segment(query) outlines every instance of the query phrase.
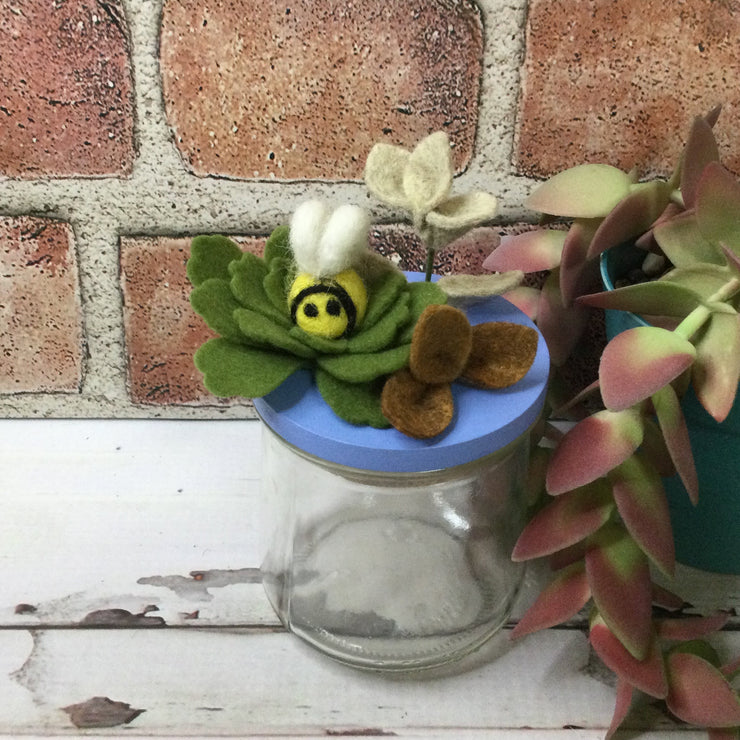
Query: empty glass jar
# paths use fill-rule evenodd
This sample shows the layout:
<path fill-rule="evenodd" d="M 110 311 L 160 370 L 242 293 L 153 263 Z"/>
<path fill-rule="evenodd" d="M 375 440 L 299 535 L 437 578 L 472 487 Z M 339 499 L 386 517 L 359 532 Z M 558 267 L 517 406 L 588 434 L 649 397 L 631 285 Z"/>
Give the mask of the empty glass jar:
<path fill-rule="evenodd" d="M 254 402 L 263 420 L 263 473 L 265 556 L 262 567 L 264 587 L 277 615 L 288 629 L 325 653 L 345 663 L 372 669 L 407 670 L 444 664 L 473 651 L 505 624 L 523 577 L 522 565 L 511 562 L 510 554 L 523 525 L 529 430 L 541 413 L 549 361 L 543 339 L 530 372 L 516 385 L 500 391 L 484 391 L 456 384 L 453 389 L 457 414 L 452 428 L 432 440 L 413 440 L 396 431 L 353 426 L 337 418 L 321 399 L 308 372 L 298 373 L 273 393 Z M 471 324 L 483 320 L 529 321 L 502 298 L 472 309 Z"/>

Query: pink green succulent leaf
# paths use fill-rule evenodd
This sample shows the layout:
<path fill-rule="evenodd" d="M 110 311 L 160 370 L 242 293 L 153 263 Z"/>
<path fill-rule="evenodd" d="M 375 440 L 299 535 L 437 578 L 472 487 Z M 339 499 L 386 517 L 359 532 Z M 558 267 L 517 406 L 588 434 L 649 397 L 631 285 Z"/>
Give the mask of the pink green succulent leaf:
<path fill-rule="evenodd" d="M 645 693 L 656 698 L 665 698 L 668 692 L 668 686 L 663 657 L 656 639 L 652 637 L 647 655 L 643 660 L 638 660 L 627 650 L 619 639 L 611 632 L 600 615 L 591 620 L 589 639 L 594 649 L 606 666 L 612 670 L 619 678 Z"/>
<path fill-rule="evenodd" d="M 666 698 L 666 703 L 671 712 L 685 722 L 699 726 L 717 728 L 732 728 L 740 726 L 740 698 L 721 671 L 704 658 L 689 652 L 673 651 L 666 657 L 669 682 L 669 692 Z"/>
<path fill-rule="evenodd" d="M 703 171 L 707 164 L 719 161 L 719 152 L 718 145 L 710 124 L 704 117 L 696 117 L 693 122 L 683 154 L 680 189 L 686 208 L 692 208 L 695 204 L 699 180 Z"/>
<path fill-rule="evenodd" d="M 622 332 L 614 337 L 606 346 L 600 359 L 599 376 L 602 397 L 607 408 L 617 412 L 641 402 L 668 383 L 672 381 L 692 365 L 697 352 L 691 342 L 673 332 L 655 326 L 640 326 Z"/>
<path fill-rule="evenodd" d="M 642 455 L 636 454 L 629 458 L 608 475 L 613 487 L 613 496 L 623 523 L 637 544 L 656 566 L 667 576 L 672 576 L 675 568 L 675 548 L 668 504 L 661 477 L 657 471 Z"/>
<path fill-rule="evenodd" d="M 545 556 L 570 546 L 586 538 L 606 523 L 609 519 L 615 507 L 610 488 L 605 479 L 598 479 L 582 487 L 565 493 L 551 501 L 532 518 L 521 533 L 513 550 L 512 557 L 513 561 L 523 561 Z"/>
<path fill-rule="evenodd" d="M 562 366 L 568 359 L 583 334 L 589 318 L 589 312 L 586 307 L 576 304 L 565 306 L 560 289 L 559 268 L 552 271 L 546 279 L 541 291 L 537 310 L 538 326 L 546 341 L 550 355 L 551 362 L 557 367 Z"/>
<path fill-rule="evenodd" d="M 719 612 L 706 616 L 685 616 L 656 620 L 656 628 L 658 636 L 662 639 L 680 641 L 695 640 L 722 629 L 729 620 L 730 614 L 726 612 Z"/>
<path fill-rule="evenodd" d="M 724 421 L 733 406 L 740 380 L 740 315 L 736 314 L 715 313 L 695 337 L 697 358 L 692 368 L 692 382 L 697 398 L 710 415 L 718 422 Z"/>
<path fill-rule="evenodd" d="M 560 287 L 565 305 L 570 306 L 579 295 L 594 291 L 601 283 L 598 261 L 588 258 L 588 250 L 592 239 L 597 230 L 600 219 L 575 219 L 569 230 L 563 247 L 560 274 Z"/>
<path fill-rule="evenodd" d="M 656 422 L 651 419 L 644 419 L 644 436 L 640 451 L 642 454 L 658 472 L 661 477 L 670 477 L 676 474 L 676 469 L 662 433 Z"/>
<path fill-rule="evenodd" d="M 695 505 L 698 501 L 698 479 L 686 423 L 677 394 L 671 385 L 667 385 L 651 396 L 657 419 L 676 469 L 691 500 Z"/>
<path fill-rule="evenodd" d="M 526 273 L 552 269 L 560 265 L 563 246 L 566 238 L 567 232 L 561 230 L 545 229 L 537 229 L 514 235 L 502 236 L 500 243 L 482 263 L 483 268 L 490 271 L 503 272 L 510 270 L 521 270 Z"/>
<path fill-rule="evenodd" d="M 712 242 L 701 232 L 696 212 L 692 210 L 680 213 L 656 225 L 653 231 L 656 242 L 674 266 L 679 267 L 684 267 L 696 264 L 723 264 L 721 252 L 717 244 Z"/>
<path fill-rule="evenodd" d="M 723 255 L 727 261 L 727 263 L 731 270 L 735 275 L 740 274 L 740 255 L 734 252 L 723 243 L 720 243 L 720 247 Z"/>
<path fill-rule="evenodd" d="M 558 173 L 537 188 L 524 202 L 527 207 L 543 213 L 559 216 L 577 218 L 596 218 L 606 216 L 622 198 L 629 194 L 632 181 L 629 175 L 614 167 L 604 164 L 582 164 Z"/>
<path fill-rule="evenodd" d="M 688 605 L 683 598 L 660 585 L 653 583 L 652 592 L 652 596 L 653 604 L 665 610 L 675 612 L 682 610 Z"/>
<path fill-rule="evenodd" d="M 630 710 L 634 692 L 634 688 L 630 682 L 617 677 L 616 690 L 615 707 L 609 727 L 605 736 L 605 740 L 611 740 L 611 739 L 625 720 Z"/>
<path fill-rule="evenodd" d="M 633 657 L 640 661 L 648 658 L 653 638 L 652 615 L 652 585 L 648 559 L 634 540 L 623 526 L 613 522 L 601 528 L 589 538 L 585 557 L 586 571 L 593 600 L 600 614 L 611 631 Z"/>
<path fill-rule="evenodd" d="M 644 426 L 642 416 L 638 410 L 632 408 L 617 412 L 603 410 L 581 420 L 567 432 L 556 448 L 547 475 L 547 490 L 552 495 L 558 495 L 587 484 L 605 475 L 629 458 L 642 443 Z"/>
<path fill-rule="evenodd" d="M 521 286 L 503 294 L 503 297 L 514 305 L 527 315 L 531 320 L 536 321 L 537 317 L 537 311 L 540 299 L 540 290 L 529 286 Z"/>
<path fill-rule="evenodd" d="M 553 581 L 543 589 L 534 603 L 525 613 L 512 631 L 511 638 L 518 638 L 528 634 L 560 624 L 575 616 L 586 604 L 590 598 L 590 592 L 583 563 L 575 563 L 559 572 Z"/>
<path fill-rule="evenodd" d="M 591 241 L 588 253 L 589 259 L 598 256 L 605 250 L 635 238 L 648 230 L 664 211 L 668 203 L 671 189 L 667 182 L 660 180 L 654 180 L 649 182 L 632 184 L 630 191 L 603 220 Z"/>
<path fill-rule="evenodd" d="M 740 184 L 732 173 L 715 161 L 706 166 L 699 180 L 696 199 L 696 213 L 698 226 L 701 232 L 708 241 L 716 245 L 723 244 L 733 252 L 740 255 L 740 204 Z"/>
<path fill-rule="evenodd" d="M 551 571 L 557 572 L 578 562 L 583 563 L 585 557 L 586 541 L 581 541 L 576 544 L 554 553 L 548 557 L 547 561 Z"/>
<path fill-rule="evenodd" d="M 541 499 L 546 493 L 546 472 L 552 456 L 552 449 L 548 447 L 536 446 L 531 451 L 529 457 L 527 471 L 527 477 L 525 490 L 526 502 L 529 505 L 533 505 Z"/>
<path fill-rule="evenodd" d="M 591 307 L 629 311 L 642 315 L 671 316 L 683 318 L 701 304 L 701 298 L 692 290 L 678 283 L 659 280 L 617 288 L 613 290 L 581 296 L 577 302 Z"/>
<path fill-rule="evenodd" d="M 716 301 L 716 296 L 722 294 L 726 289 L 728 284 L 733 278 L 733 271 L 726 265 L 702 264 L 675 268 L 661 277 L 660 281 L 684 286 L 694 292 L 705 302 L 710 304 Z M 717 306 L 718 310 L 723 310 Z"/>

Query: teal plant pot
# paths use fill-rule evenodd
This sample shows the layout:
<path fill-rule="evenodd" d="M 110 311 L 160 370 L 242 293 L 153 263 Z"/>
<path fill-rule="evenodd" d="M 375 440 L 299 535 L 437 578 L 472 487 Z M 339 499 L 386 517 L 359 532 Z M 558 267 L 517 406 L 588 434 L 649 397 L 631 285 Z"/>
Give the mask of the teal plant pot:
<path fill-rule="evenodd" d="M 740 393 L 725 421 L 718 423 L 702 407 L 693 391 L 690 387 L 682 401 L 682 407 L 687 423 L 699 480 L 699 501 L 697 506 L 692 505 L 685 489 L 678 476 L 664 479 L 671 517 L 678 562 L 707 571 L 729 574 L 740 574 Z M 601 256 L 601 275 L 606 290 L 613 290 L 615 278 L 638 266 L 645 252 L 630 245 L 623 245 L 607 251 Z M 649 325 L 644 319 L 630 312 L 606 310 L 605 314 L 606 334 L 609 339 L 626 329 Z"/>

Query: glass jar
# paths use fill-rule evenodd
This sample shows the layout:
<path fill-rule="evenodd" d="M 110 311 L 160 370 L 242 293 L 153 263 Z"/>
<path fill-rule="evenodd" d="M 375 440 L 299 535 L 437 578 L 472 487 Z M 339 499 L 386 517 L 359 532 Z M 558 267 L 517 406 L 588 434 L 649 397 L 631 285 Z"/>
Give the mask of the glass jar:
<path fill-rule="evenodd" d="M 406 670 L 435 666 L 455 660 L 478 648 L 506 622 L 523 578 L 523 565 L 511 562 L 511 552 L 523 525 L 529 432 L 541 413 L 549 364 L 546 347 L 541 337 L 537 357 L 527 376 L 511 388 L 488 392 L 457 384 L 452 387 L 457 416 L 450 429 L 432 440 L 413 440 L 396 431 L 353 426 L 336 417 L 322 401 L 308 371 L 295 374 L 287 383 L 254 404 L 263 420 L 263 472 L 265 557 L 262 566 L 264 590 L 286 628 L 327 654 L 347 664 L 371 669 Z M 484 320 L 529 321 L 508 302 L 496 298 L 471 313 L 483 312 Z"/>

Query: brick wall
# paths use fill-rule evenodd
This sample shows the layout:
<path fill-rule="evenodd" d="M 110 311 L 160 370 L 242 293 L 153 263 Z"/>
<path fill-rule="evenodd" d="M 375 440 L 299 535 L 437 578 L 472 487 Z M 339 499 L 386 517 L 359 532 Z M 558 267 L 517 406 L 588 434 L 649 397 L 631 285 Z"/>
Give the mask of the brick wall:
<path fill-rule="evenodd" d="M 208 331 L 189 308 L 184 268 L 192 235 L 225 232 L 259 253 L 265 236 L 307 196 L 366 205 L 374 214 L 373 247 L 411 267 L 419 265 L 420 247 L 399 214 L 370 199 L 361 180 L 365 157 L 375 140 L 410 145 L 429 132 L 444 128 L 453 140 L 459 189 L 486 189 L 501 198 L 500 218 L 439 255 L 439 269 L 475 272 L 500 235 L 530 218 L 520 204 L 538 178 L 581 161 L 605 161 L 626 168 L 643 162 L 646 174 L 666 172 L 693 116 L 725 102 L 718 133 L 726 164 L 740 170 L 740 4 L 735 0 L 399 0 L 58 0 L 0 0 L 0 416 L 160 416 L 189 418 L 251 415 L 249 403 L 214 400 L 202 387 L 190 357 Z"/>

